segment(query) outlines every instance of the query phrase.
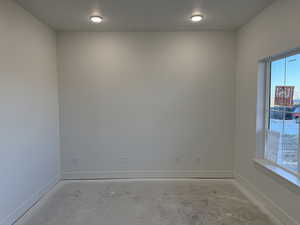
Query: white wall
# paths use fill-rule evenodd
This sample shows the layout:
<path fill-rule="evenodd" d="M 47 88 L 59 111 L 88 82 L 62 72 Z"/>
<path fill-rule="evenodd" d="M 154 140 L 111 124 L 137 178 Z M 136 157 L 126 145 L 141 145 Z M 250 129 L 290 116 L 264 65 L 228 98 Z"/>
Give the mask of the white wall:
<path fill-rule="evenodd" d="M 245 179 L 262 193 L 300 223 L 300 216 L 299 212 L 300 206 L 300 193 L 289 188 L 283 183 L 281 183 L 258 169 L 254 167 L 252 160 L 255 156 L 256 148 L 256 101 L 258 60 L 268 56 L 274 55 L 286 50 L 300 46 L 300 31 L 299 27 L 300 15 L 300 1 L 296 0 L 277 1 L 255 18 L 238 32 L 237 55 L 236 99 L 236 115 L 235 148 L 235 169 L 238 175 Z"/>
<path fill-rule="evenodd" d="M 10 224 L 19 216 L 51 186 L 58 179 L 60 174 L 59 150 L 57 83 L 56 58 L 56 42 L 55 33 L 39 22 L 12 1 L 8 0 L 0 0 L 0 7 L 0 121 L 0 182 L 0 224 Z"/>
<path fill-rule="evenodd" d="M 65 32 L 58 35 L 59 76 L 61 113 L 62 163 L 64 178 L 121 177 L 198 176 L 204 177 L 232 176 L 234 105 L 235 45 L 235 34 L 230 32 L 163 33 L 80 33 Z"/>

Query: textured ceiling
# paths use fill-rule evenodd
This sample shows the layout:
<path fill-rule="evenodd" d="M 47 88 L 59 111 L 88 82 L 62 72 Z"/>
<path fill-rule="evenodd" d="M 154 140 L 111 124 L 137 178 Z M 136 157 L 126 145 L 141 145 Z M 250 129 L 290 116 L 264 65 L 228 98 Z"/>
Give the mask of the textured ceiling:
<path fill-rule="evenodd" d="M 186 31 L 209 30 L 235 30 L 248 21 L 263 9 L 270 4 L 274 0 L 15 0 L 33 15 L 56 30 L 62 31 L 178 31 L 182 30 Z M 204 21 L 198 24 L 194 24 L 189 21 L 189 17 L 194 13 L 202 13 L 205 17 Z M 93 14 L 101 14 L 104 18 L 103 24 L 91 24 L 88 17 Z"/>

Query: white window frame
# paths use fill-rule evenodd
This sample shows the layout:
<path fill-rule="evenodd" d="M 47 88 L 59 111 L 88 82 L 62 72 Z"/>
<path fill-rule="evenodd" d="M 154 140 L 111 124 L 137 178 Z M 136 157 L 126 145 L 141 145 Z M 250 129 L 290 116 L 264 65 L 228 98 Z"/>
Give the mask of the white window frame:
<path fill-rule="evenodd" d="M 300 48 L 290 50 L 280 54 L 273 56 L 265 58 L 259 61 L 258 82 L 257 110 L 257 124 L 256 128 L 257 138 L 257 146 L 256 157 L 254 160 L 255 163 L 270 172 L 270 171 L 278 177 L 282 178 L 300 189 L 300 143 L 299 141 L 298 156 L 298 172 L 293 171 L 287 169 L 276 163 L 269 160 L 265 159 L 265 155 L 267 139 L 267 135 L 269 130 L 270 102 L 270 93 L 271 71 L 271 63 L 276 60 L 288 57 L 296 54 L 300 54 Z M 299 134 L 300 137 L 300 131 Z"/>
<path fill-rule="evenodd" d="M 264 148 L 263 156 L 264 160 L 265 158 L 265 153 L 267 150 L 267 140 L 269 129 L 270 108 L 270 91 L 271 73 L 271 65 L 272 61 L 270 56 L 264 63 L 265 63 L 265 71 L 264 69 L 265 75 L 264 73 L 265 81 L 265 87 L 264 104 L 265 102 L 264 109 L 264 143 L 263 150 Z"/>

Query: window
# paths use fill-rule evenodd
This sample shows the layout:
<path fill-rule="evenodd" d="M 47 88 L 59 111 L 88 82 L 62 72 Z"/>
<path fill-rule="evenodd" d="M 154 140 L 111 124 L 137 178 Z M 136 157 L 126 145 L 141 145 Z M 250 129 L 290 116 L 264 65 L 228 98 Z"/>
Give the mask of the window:
<path fill-rule="evenodd" d="M 300 53 L 294 53 L 274 58 L 270 58 L 265 65 L 268 65 L 266 80 L 266 108 L 265 114 L 266 121 L 265 130 L 265 145 L 264 158 L 274 163 L 287 170 L 298 173 L 300 172 L 300 153 L 299 149 L 300 127 Z"/>

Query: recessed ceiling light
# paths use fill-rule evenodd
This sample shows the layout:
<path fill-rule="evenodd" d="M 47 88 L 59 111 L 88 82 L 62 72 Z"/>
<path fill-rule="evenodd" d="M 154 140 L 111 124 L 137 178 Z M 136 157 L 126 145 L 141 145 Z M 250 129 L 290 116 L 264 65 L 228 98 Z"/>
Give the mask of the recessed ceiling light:
<path fill-rule="evenodd" d="M 190 17 L 190 20 L 193 22 L 198 22 L 202 21 L 204 17 L 202 16 L 204 15 L 194 15 Z"/>
<path fill-rule="evenodd" d="M 98 24 L 102 22 L 103 20 L 104 19 L 100 16 L 91 16 L 90 19 L 91 22 L 94 23 Z"/>

